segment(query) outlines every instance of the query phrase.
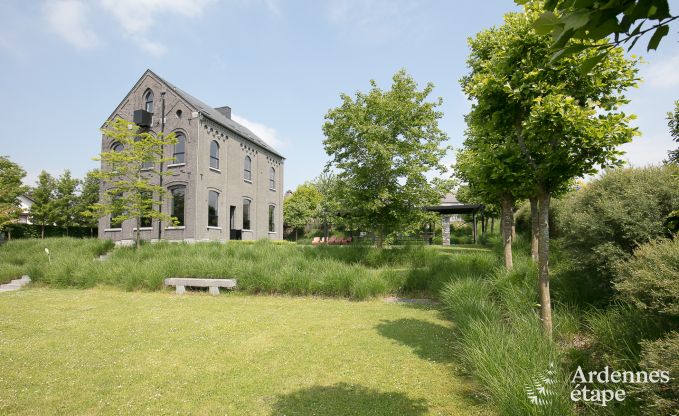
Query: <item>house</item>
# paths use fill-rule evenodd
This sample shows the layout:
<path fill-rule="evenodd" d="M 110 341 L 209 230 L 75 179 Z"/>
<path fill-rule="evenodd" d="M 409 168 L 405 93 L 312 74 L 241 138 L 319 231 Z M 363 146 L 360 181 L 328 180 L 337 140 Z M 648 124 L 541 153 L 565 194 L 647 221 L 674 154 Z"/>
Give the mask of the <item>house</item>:
<path fill-rule="evenodd" d="M 169 192 L 160 210 L 177 218 L 178 224 L 154 222 L 142 225 L 141 236 L 144 240 L 173 240 L 177 241 L 283 239 L 283 195 L 284 157 L 247 128 L 231 119 L 231 108 L 227 106 L 213 108 L 161 78 L 150 70 L 146 70 L 108 119 L 118 117 L 132 121 L 153 133 L 176 133 L 178 143 L 163 150 L 165 158 L 175 158 L 172 162 L 161 167 L 170 174 L 158 179 Z M 119 224 L 112 224 L 110 216 L 99 219 L 99 238 L 125 242 L 134 238 L 136 224 L 132 219 Z M 101 151 L 114 151 L 119 144 L 103 135 Z"/>
<path fill-rule="evenodd" d="M 21 214 L 16 222 L 20 224 L 33 224 L 30 220 L 30 210 L 34 202 L 31 198 L 25 195 L 22 195 L 18 198 L 20 202 Z"/>

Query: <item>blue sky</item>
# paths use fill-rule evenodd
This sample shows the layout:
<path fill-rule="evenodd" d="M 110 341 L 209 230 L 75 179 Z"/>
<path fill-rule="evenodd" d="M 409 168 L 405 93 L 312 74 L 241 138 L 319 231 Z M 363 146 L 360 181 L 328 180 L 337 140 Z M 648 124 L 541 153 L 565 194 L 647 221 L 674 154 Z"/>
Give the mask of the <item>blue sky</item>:
<path fill-rule="evenodd" d="M 273 0 L 0 0 L 0 120 L 4 130 L 0 138 L 0 152 L 23 166 L 28 172 L 27 182 L 32 184 L 42 168 L 56 175 L 69 168 L 79 178 L 98 164 L 90 159 L 100 151 L 99 127 L 147 67 L 212 106 L 231 105 L 235 118 L 247 125 L 286 156 L 285 189 L 291 189 L 319 174 L 327 160 L 322 145 L 322 118 L 329 108 L 339 105 L 339 94 L 368 89 L 371 78 L 387 89 L 392 75 L 400 68 L 406 68 L 422 86 L 431 80 L 436 86 L 433 95 L 442 97 L 444 116 L 440 123 L 455 148 L 462 144 L 464 128 L 463 116 L 470 108 L 457 82 L 466 72 L 467 38 L 485 28 L 502 23 L 502 14 L 517 9 L 512 0 L 455 1 L 371 0 L 284 1 Z M 641 41 L 634 52 L 644 55 L 647 62 L 641 67 L 642 86 L 628 94 L 632 101 L 625 110 L 638 116 L 636 123 L 644 134 L 625 146 L 629 162 L 638 166 L 660 162 L 674 145 L 669 137 L 665 116 L 679 97 L 679 37 L 675 31 L 662 42 L 660 51 L 646 55 Z M 679 9 L 679 0 L 670 0 L 672 11 Z M 451 152 L 445 162 L 453 161 Z"/>

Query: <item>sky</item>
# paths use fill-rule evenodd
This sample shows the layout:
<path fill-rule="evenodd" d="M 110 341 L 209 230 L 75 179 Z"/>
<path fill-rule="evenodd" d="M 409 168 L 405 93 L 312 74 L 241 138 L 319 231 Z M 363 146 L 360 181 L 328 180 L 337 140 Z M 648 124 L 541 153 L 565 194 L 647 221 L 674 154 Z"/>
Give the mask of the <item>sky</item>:
<path fill-rule="evenodd" d="M 449 135 L 449 145 L 459 149 L 464 138 L 464 114 L 471 108 L 459 86 L 459 79 L 466 74 L 467 38 L 488 27 L 501 24 L 503 13 L 519 10 L 512 0 L 455 1 L 415 0 L 328 0 L 324 1 L 244 0 L 0 0 L 0 122 L 4 130 L 0 136 L 0 152 L 19 164 L 28 172 L 25 182 L 32 185 L 43 168 L 55 176 L 68 169 L 79 178 L 99 164 L 91 159 L 99 153 L 101 136 L 98 129 L 147 68 L 210 105 L 232 107 L 235 120 L 246 125 L 285 156 L 285 189 L 290 189 L 319 175 L 328 159 L 322 146 L 324 114 L 340 104 L 340 94 L 368 90 L 371 78 L 388 90 L 392 75 L 403 67 L 421 84 L 434 83 L 432 98 L 443 97 L 441 128 Z M 674 28 L 657 52 L 645 53 L 645 43 L 639 42 L 633 51 L 646 59 L 639 72 L 644 81 L 627 95 L 632 101 L 624 110 L 637 116 L 635 123 L 643 134 L 625 146 L 626 158 L 634 167 L 660 163 L 676 144 L 671 141 L 665 117 L 679 97 L 679 36 Z M 679 9 L 679 0 L 670 0 L 671 11 Z M 445 164 L 453 163 L 453 152 L 448 153 Z"/>

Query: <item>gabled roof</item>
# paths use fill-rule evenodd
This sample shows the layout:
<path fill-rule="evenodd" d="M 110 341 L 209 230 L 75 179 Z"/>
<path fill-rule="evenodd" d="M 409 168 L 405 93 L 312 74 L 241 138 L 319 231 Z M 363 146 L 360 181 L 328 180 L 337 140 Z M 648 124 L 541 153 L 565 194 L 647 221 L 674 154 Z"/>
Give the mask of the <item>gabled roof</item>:
<path fill-rule="evenodd" d="M 282 155 L 265 142 L 250 130 L 238 123 L 228 118 L 218 111 L 205 103 L 184 91 L 159 76 L 148 68 L 132 89 L 133 91 L 139 83 L 143 80 L 145 75 L 150 74 L 171 89 L 191 107 L 216 123 L 248 140 L 279 157 L 284 158 Z"/>

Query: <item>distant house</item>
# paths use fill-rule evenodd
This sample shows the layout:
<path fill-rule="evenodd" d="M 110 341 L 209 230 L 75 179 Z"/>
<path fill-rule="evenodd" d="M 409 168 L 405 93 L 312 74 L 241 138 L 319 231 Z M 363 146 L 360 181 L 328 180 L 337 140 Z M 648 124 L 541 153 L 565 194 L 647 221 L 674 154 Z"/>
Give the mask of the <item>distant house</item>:
<path fill-rule="evenodd" d="M 283 156 L 248 129 L 231 119 L 231 108 L 227 106 L 213 108 L 161 78 L 150 70 L 146 70 L 108 119 L 117 117 L 134 122 L 151 133 L 176 133 L 178 144 L 164 148 L 164 158 L 174 158 L 173 162 L 164 165 L 161 169 L 172 174 L 162 177 L 162 186 L 168 190 L 169 196 L 160 210 L 177 218 L 178 224 L 152 222 L 141 225 L 141 237 L 146 240 L 158 239 L 188 241 L 204 240 L 263 239 L 280 240 L 283 236 L 283 178 L 284 160 Z M 117 241 L 133 239 L 136 224 L 132 219 L 119 224 L 112 223 L 110 216 L 99 219 L 99 238 Z M 114 151 L 122 145 L 104 134 L 101 151 Z"/>
<path fill-rule="evenodd" d="M 19 196 L 21 211 L 20 217 L 18 218 L 17 223 L 24 224 L 33 224 L 30 220 L 30 210 L 34 202 L 31 198 L 25 195 Z"/>

